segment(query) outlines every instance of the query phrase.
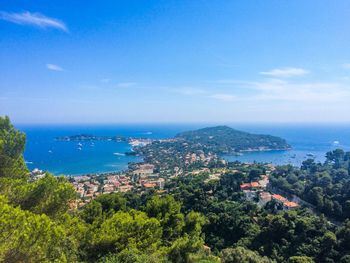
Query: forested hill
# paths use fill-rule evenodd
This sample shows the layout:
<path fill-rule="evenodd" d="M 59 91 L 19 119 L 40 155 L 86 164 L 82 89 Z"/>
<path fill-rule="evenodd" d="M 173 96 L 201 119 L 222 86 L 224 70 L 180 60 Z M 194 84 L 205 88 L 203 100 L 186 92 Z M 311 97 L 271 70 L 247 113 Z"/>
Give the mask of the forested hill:
<path fill-rule="evenodd" d="M 210 127 L 192 131 L 183 132 L 176 135 L 176 138 L 185 140 L 191 143 L 195 143 L 204 145 L 208 148 L 214 152 L 219 153 L 229 153 L 242 151 L 257 150 L 270 150 L 289 149 L 290 145 L 283 139 L 279 137 L 269 135 L 265 135 L 253 134 L 233 129 L 227 126 L 218 126 L 214 127 Z"/>

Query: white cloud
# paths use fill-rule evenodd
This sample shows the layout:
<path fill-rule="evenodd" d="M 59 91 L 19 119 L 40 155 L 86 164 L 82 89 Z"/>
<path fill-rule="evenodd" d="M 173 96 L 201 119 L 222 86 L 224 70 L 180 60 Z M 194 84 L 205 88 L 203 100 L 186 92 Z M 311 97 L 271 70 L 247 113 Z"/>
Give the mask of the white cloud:
<path fill-rule="evenodd" d="M 189 95 L 187 96 L 194 95 L 200 95 L 208 93 L 204 90 L 199 88 L 191 87 L 183 87 L 181 88 L 173 89 L 172 91 L 176 93 L 178 93 L 184 95 Z"/>
<path fill-rule="evenodd" d="M 46 64 L 47 69 L 54 71 L 63 71 L 65 70 L 61 67 L 57 65 L 53 64 Z"/>
<path fill-rule="evenodd" d="M 309 104 L 314 103 L 322 103 L 343 102 L 350 99 L 350 88 L 346 85 L 339 83 L 324 83 L 320 82 L 298 83 L 289 82 L 276 79 L 257 82 L 247 82 L 245 86 L 256 91 L 251 95 L 242 98 L 245 99 L 260 100 L 271 101 L 281 101 L 300 102 L 304 102 Z"/>
<path fill-rule="evenodd" d="M 122 83 L 118 83 L 117 86 L 117 87 L 124 88 L 135 86 L 137 83 L 135 82 L 120 82 Z"/>
<path fill-rule="evenodd" d="M 237 96 L 230 94 L 214 94 L 210 96 L 209 97 L 211 98 L 222 101 L 228 102 L 233 101 L 237 99 Z"/>
<path fill-rule="evenodd" d="M 260 73 L 260 74 L 275 77 L 286 77 L 301 76 L 305 75 L 309 73 L 310 72 L 302 68 L 298 68 L 288 67 L 287 68 L 273 69 L 269 71 L 261 72 Z"/>
<path fill-rule="evenodd" d="M 346 105 L 350 99 L 350 86 L 347 81 L 337 82 L 327 82 L 293 81 L 289 79 L 272 78 L 259 81 L 249 81 L 229 79 L 213 81 L 209 82 L 209 86 L 202 89 L 190 87 L 185 87 L 169 90 L 186 96 L 193 96 L 199 98 L 209 98 L 219 101 L 240 103 L 245 106 L 253 104 L 258 105 L 264 104 L 272 107 L 276 104 L 283 104 L 283 103 L 303 105 L 312 108 L 326 107 L 331 104 L 336 105 Z"/>
<path fill-rule="evenodd" d="M 27 11 L 26 12 L 18 13 L 10 13 L 2 11 L 0 11 L 0 19 L 21 25 L 29 25 L 38 27 L 43 28 L 54 28 L 63 31 L 68 32 L 68 29 L 64 22 L 61 21 L 57 19 L 48 17 L 43 15 L 39 13 L 31 13 Z"/>
<path fill-rule="evenodd" d="M 342 67 L 345 69 L 350 69 L 350 63 L 346 63 L 342 64 Z"/>

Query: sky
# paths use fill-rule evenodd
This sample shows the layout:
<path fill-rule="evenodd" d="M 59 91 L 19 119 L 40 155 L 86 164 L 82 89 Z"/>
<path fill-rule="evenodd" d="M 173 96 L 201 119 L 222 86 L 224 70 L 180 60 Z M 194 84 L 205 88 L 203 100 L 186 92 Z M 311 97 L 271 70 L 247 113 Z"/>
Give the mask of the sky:
<path fill-rule="evenodd" d="M 285 1 L 275 0 L 197 1 L 141 1 L 80 1 L 29 1 L 1 0 L 0 5 L 0 115 L 8 115 L 14 123 L 174 123 L 201 122 L 230 123 L 234 122 L 285 123 L 291 122 L 316 123 L 350 122 L 350 1 L 303 0 Z"/>

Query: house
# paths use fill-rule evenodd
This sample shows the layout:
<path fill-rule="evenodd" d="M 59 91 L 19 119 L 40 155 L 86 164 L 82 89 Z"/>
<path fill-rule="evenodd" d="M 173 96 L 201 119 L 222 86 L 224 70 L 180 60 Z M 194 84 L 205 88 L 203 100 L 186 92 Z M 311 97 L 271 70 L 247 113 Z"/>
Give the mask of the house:
<path fill-rule="evenodd" d="M 259 194 L 259 199 L 258 204 L 262 207 L 266 205 L 266 202 L 267 204 L 270 200 L 271 202 L 272 197 L 270 193 L 268 192 L 262 192 L 260 193 Z"/>
<path fill-rule="evenodd" d="M 290 201 L 286 198 L 280 195 L 276 194 L 274 194 L 273 196 L 272 194 L 272 199 L 281 204 L 282 204 L 283 210 L 288 210 L 295 209 L 299 207 L 299 206 L 300 205 L 295 202 Z"/>
<path fill-rule="evenodd" d="M 157 186 L 161 189 L 163 189 L 165 184 L 165 179 L 163 178 L 159 178 L 156 182 Z"/>
<path fill-rule="evenodd" d="M 299 206 L 297 203 L 289 201 L 285 202 L 283 204 L 283 209 L 285 210 L 289 210 L 298 208 Z"/>
<path fill-rule="evenodd" d="M 111 184 L 107 184 L 103 186 L 103 192 L 106 193 L 111 193 L 115 191 L 115 186 Z"/>
<path fill-rule="evenodd" d="M 241 184 L 240 187 L 241 190 L 247 190 L 251 189 L 251 184 L 249 183 L 243 183 L 245 184 Z"/>
<path fill-rule="evenodd" d="M 272 199 L 278 202 L 279 203 L 283 204 L 283 203 L 288 201 L 287 198 L 284 197 L 278 194 L 273 194 L 272 197 Z"/>
<path fill-rule="evenodd" d="M 260 188 L 260 186 L 258 182 L 251 182 L 251 188 Z"/>
<path fill-rule="evenodd" d="M 123 185 L 119 187 L 119 191 L 122 192 L 126 192 L 130 191 L 133 187 L 132 185 Z"/>
<path fill-rule="evenodd" d="M 261 180 L 258 181 L 259 185 L 263 188 L 266 188 L 268 183 L 269 183 L 269 179 L 268 176 L 264 175 L 266 176 L 263 176 Z"/>
<path fill-rule="evenodd" d="M 152 170 L 152 174 L 153 173 L 154 167 L 154 165 L 150 164 L 146 164 L 148 163 L 139 165 L 139 169 L 148 170 Z"/>
<path fill-rule="evenodd" d="M 257 189 L 261 188 L 261 185 L 257 182 L 253 182 L 249 183 L 244 183 L 240 185 L 240 189 L 243 190 L 248 190 Z"/>
<path fill-rule="evenodd" d="M 149 182 L 145 183 L 144 182 L 143 187 L 147 189 L 154 188 L 158 185 L 155 183 L 147 183 Z"/>
<path fill-rule="evenodd" d="M 150 164 L 142 164 L 138 165 L 137 169 L 132 172 L 134 175 L 143 176 L 147 176 L 145 177 L 152 175 L 154 172 L 154 165 Z"/>

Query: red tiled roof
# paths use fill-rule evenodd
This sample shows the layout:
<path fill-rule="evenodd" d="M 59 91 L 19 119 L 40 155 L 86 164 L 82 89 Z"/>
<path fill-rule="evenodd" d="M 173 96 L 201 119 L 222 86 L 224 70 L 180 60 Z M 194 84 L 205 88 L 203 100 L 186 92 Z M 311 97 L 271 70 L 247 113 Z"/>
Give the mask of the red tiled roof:
<path fill-rule="evenodd" d="M 154 183 L 145 183 L 142 185 L 146 188 L 152 188 L 156 186 L 156 184 Z"/>
<path fill-rule="evenodd" d="M 251 188 L 251 184 L 249 183 L 243 183 L 245 184 L 241 184 L 240 187 L 242 190 L 246 189 L 250 189 Z"/>
<path fill-rule="evenodd" d="M 284 197 L 282 196 L 277 194 L 273 194 L 272 196 L 273 198 L 282 202 L 284 202 L 289 201 Z"/>
<path fill-rule="evenodd" d="M 290 208 L 294 208 L 299 206 L 297 203 L 289 201 L 285 202 L 284 201 L 284 205 Z"/>
<path fill-rule="evenodd" d="M 257 182 L 251 182 L 251 187 L 259 187 L 259 183 Z"/>

